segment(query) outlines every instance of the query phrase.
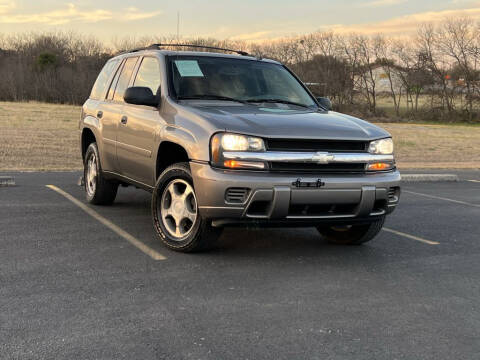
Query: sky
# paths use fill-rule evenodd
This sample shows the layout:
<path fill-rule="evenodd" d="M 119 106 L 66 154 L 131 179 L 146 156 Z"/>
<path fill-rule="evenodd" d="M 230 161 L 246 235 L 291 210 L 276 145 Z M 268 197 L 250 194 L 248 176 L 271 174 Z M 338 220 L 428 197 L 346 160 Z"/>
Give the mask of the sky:
<path fill-rule="evenodd" d="M 169 1 L 153 0 L 81 0 L 0 0 L 0 33 L 68 31 L 97 36 L 102 42 L 124 37 L 137 38 L 147 35 L 171 36 L 177 34 L 177 11 L 180 15 L 179 29 L 181 37 L 214 37 L 220 39 L 226 39 L 252 41 L 261 41 L 331 29 L 339 32 L 373 34 L 400 35 L 414 31 L 419 24 L 429 22 L 440 22 L 452 17 L 467 16 L 480 21 L 480 0 L 297 0 L 240 0 L 234 1 L 222 0 L 173 0 Z"/>

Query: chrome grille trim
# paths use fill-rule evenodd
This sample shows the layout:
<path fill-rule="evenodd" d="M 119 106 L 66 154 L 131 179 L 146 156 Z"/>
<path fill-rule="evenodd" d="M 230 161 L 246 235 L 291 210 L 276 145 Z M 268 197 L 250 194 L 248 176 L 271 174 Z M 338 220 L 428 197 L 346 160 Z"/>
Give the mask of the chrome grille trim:
<path fill-rule="evenodd" d="M 364 153 L 341 153 L 319 152 L 266 152 L 224 152 L 223 154 L 224 158 L 229 160 L 252 161 L 277 162 L 310 163 L 322 164 L 341 163 L 364 163 L 387 162 L 394 162 L 394 155 L 383 155 Z"/>

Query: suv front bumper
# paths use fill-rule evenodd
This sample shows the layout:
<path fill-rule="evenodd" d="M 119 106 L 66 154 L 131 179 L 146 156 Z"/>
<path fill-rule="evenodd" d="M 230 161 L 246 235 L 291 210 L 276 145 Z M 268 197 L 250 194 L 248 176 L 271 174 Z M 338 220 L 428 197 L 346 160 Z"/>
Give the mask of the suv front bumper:
<path fill-rule="evenodd" d="M 373 221 L 379 217 L 392 212 L 398 203 L 400 194 L 400 173 L 396 171 L 361 174 L 299 174 L 225 170 L 215 169 L 205 163 L 191 162 L 190 164 L 200 212 L 204 218 L 214 220 L 214 225 L 221 225 L 239 222 L 259 222 L 289 224 L 297 223 L 344 222 Z M 227 196 L 232 189 L 235 195 L 245 194 L 245 196 L 236 196 L 234 201 Z"/>

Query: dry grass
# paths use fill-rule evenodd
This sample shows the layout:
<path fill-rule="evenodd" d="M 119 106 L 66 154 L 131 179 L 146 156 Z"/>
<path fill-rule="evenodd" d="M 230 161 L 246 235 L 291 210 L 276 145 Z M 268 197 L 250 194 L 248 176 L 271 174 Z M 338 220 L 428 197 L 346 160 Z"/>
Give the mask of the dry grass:
<path fill-rule="evenodd" d="M 77 106 L 47 104 L 34 102 L 22 103 L 0 102 L 0 170 L 20 170 L 24 171 L 35 170 L 77 170 L 82 168 L 79 143 L 78 121 L 80 117 L 81 108 Z"/>
<path fill-rule="evenodd" d="M 383 94 L 377 97 L 377 106 L 378 110 L 384 111 L 387 117 L 392 119 L 398 118 L 395 111 L 394 103 L 392 97 L 388 95 Z M 427 112 L 431 107 L 431 96 L 427 95 L 420 95 L 418 103 L 418 110 L 423 113 Z M 407 107 L 406 96 L 402 96 L 400 103 L 399 111 L 401 116 L 403 116 L 411 111 L 412 104 L 409 105 L 410 111 Z M 457 97 L 454 101 L 455 107 L 458 110 L 462 109 L 465 105 L 462 100 Z M 476 112 L 480 111 L 480 105 L 477 101 L 473 107 Z M 437 104 L 438 107 L 441 104 Z M 423 116 L 425 118 L 425 113 Z M 422 116 L 420 114 L 420 119 Z"/>
<path fill-rule="evenodd" d="M 411 124 L 403 124 L 383 123 L 378 125 L 384 128 L 392 134 L 396 148 L 396 156 L 399 168 L 451 168 L 480 169 L 480 126 L 435 125 Z"/>
<path fill-rule="evenodd" d="M 20 170 L 24 171 L 43 170 L 78 170 L 82 168 L 79 145 L 78 120 L 80 116 L 80 107 L 76 106 L 47 104 L 34 102 L 24 103 L 0 102 L 0 170 Z M 480 126 L 422 125 L 385 123 L 380 125 L 393 135 L 396 145 L 396 153 L 400 168 L 480 168 Z"/>

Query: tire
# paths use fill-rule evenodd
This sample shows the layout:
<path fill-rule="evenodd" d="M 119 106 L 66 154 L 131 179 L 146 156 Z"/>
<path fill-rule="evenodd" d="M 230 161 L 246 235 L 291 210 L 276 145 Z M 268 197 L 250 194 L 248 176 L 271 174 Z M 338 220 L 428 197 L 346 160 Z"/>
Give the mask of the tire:
<path fill-rule="evenodd" d="M 96 143 L 91 143 L 87 149 L 84 160 L 84 186 L 86 194 L 86 198 L 89 203 L 97 205 L 109 205 L 113 203 L 116 197 L 118 188 L 118 183 L 113 181 L 106 180 L 103 175 L 100 160 L 98 148 Z"/>
<path fill-rule="evenodd" d="M 378 220 L 368 224 L 354 225 L 342 227 L 328 226 L 320 226 L 316 228 L 322 236 L 330 243 L 344 245 L 360 245 L 369 241 L 376 237 L 376 236 L 381 230 L 385 221 L 385 215 Z"/>
<path fill-rule="evenodd" d="M 153 223 L 157 236 L 163 243 L 167 247 L 172 250 L 186 253 L 191 252 L 196 252 L 210 249 L 215 246 L 216 242 L 222 231 L 222 228 L 214 228 L 208 220 L 202 218 L 198 210 L 198 206 L 190 168 L 188 163 L 176 163 L 167 168 L 159 177 L 153 192 L 151 205 Z"/>

